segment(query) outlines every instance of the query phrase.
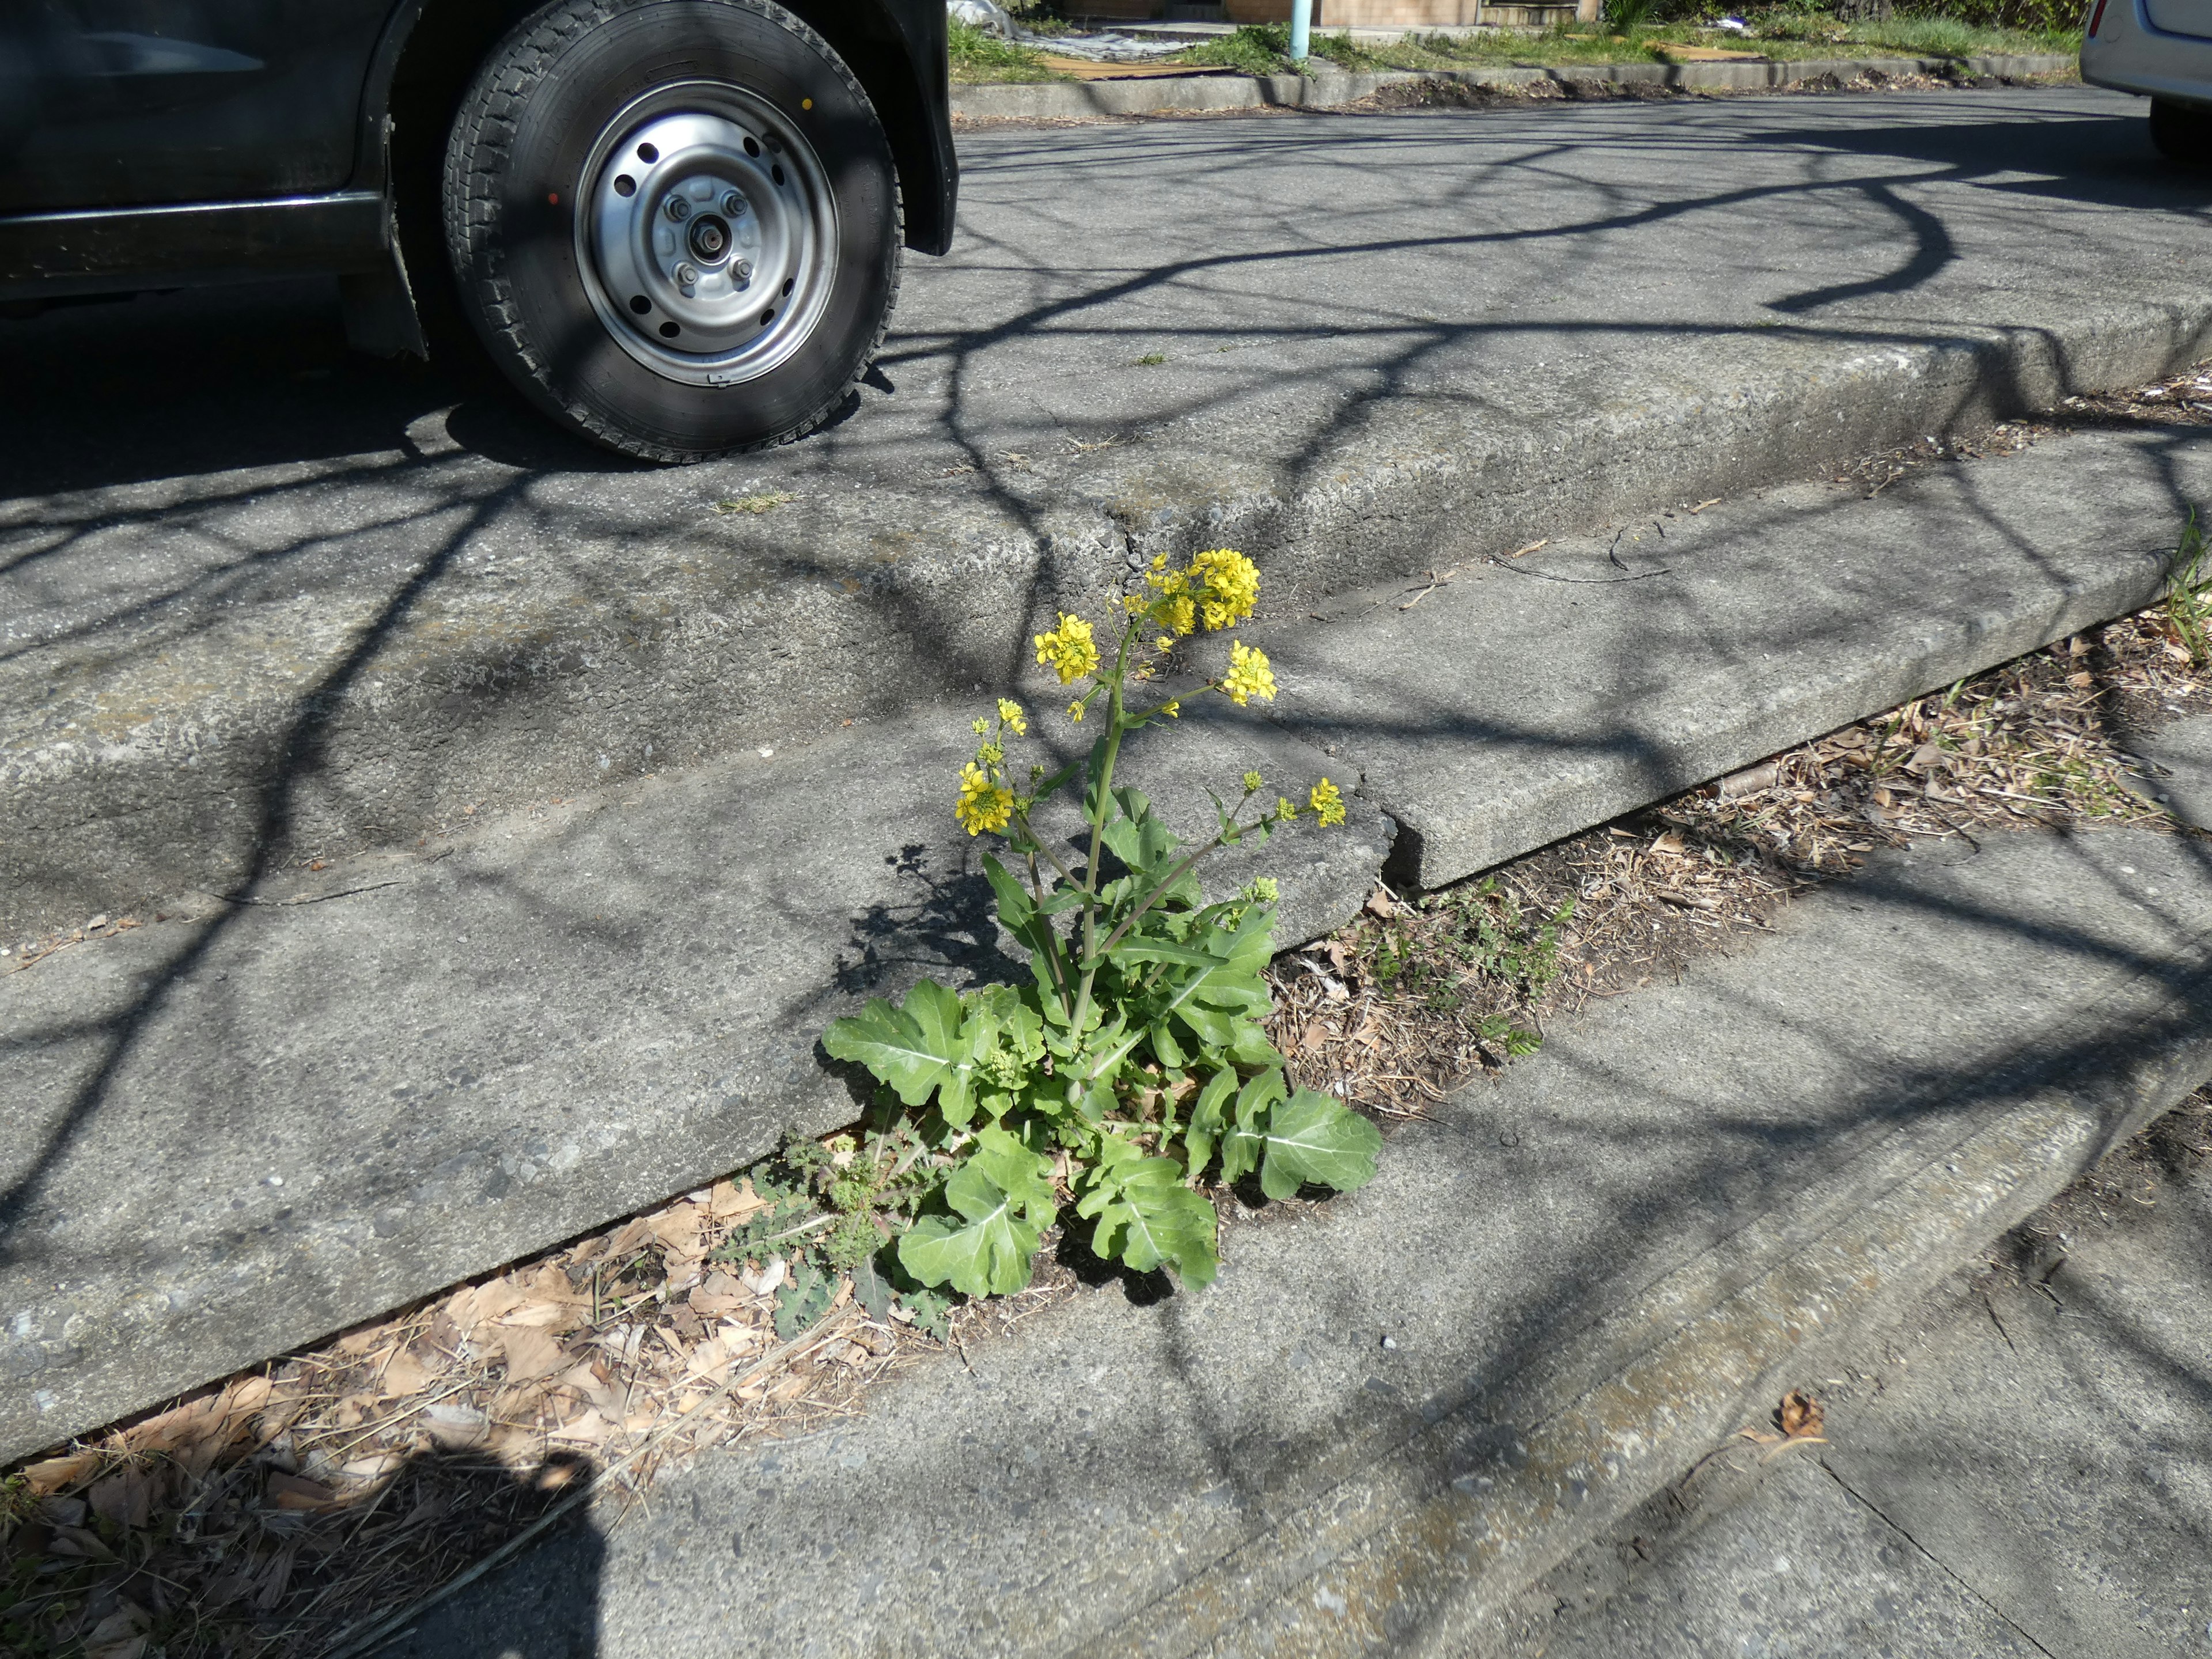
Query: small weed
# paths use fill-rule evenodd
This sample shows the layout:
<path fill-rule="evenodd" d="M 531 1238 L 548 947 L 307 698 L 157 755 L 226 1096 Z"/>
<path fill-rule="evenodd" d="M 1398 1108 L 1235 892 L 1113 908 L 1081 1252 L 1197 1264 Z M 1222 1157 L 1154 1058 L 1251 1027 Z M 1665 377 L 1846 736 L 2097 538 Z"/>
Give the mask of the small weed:
<path fill-rule="evenodd" d="M 1046 66 L 1036 51 L 955 19 L 948 19 L 948 60 L 951 80 L 961 82 L 1050 81 L 1066 78 Z"/>
<path fill-rule="evenodd" d="M 715 501 L 714 511 L 720 515 L 763 514 L 797 498 L 793 493 L 783 491 L 772 491 Z"/>
<path fill-rule="evenodd" d="M 1560 933 L 1573 917 L 1574 900 L 1568 897 L 1540 922 L 1531 926 L 1515 895 L 1501 887 L 1494 875 L 1438 896 L 1462 930 L 1461 951 L 1476 970 L 1504 982 L 1530 1000 L 1540 994 L 1558 975 Z"/>
<path fill-rule="evenodd" d="M 1574 902 L 1571 896 L 1537 921 L 1494 876 L 1429 896 L 1417 909 L 1370 935 L 1364 969 L 1376 984 L 1397 999 L 1417 1004 L 1430 1013 L 1462 1018 L 1482 1047 L 1511 1058 L 1534 1052 L 1540 1045 L 1540 1034 L 1523 1027 L 1511 1012 L 1474 1012 L 1504 998 L 1520 1008 L 1534 1003 L 1559 975 L 1561 934 L 1573 917 Z"/>
<path fill-rule="evenodd" d="M 1134 360 L 1132 366 L 1145 367 L 1160 366 L 1167 362 L 1166 356 L 1159 353 L 1149 353 Z"/>
<path fill-rule="evenodd" d="M 1652 20 L 1657 0 L 1603 0 L 1603 23 L 1609 33 L 1630 40 L 1638 39 Z"/>
<path fill-rule="evenodd" d="M 1282 72 L 1288 67 L 1289 27 L 1285 22 L 1242 26 L 1232 34 L 1199 45 L 1181 56 L 1179 62 L 1194 65 L 1228 68 L 1255 75 L 1270 75 Z"/>
<path fill-rule="evenodd" d="M 2191 665 L 2202 667 L 2212 662 L 2212 569 L 2208 569 L 2207 540 L 2193 507 L 2171 562 L 2167 592 L 2162 603 L 2163 617 L 2173 642 L 2187 651 Z"/>
<path fill-rule="evenodd" d="M 940 1328 L 948 1303 L 901 1271 L 885 1243 L 896 1218 L 908 1222 L 930 1185 L 914 1172 L 922 1148 L 902 1122 L 865 1136 L 841 1135 L 825 1143 L 793 1135 L 778 1153 L 748 1172 L 753 1190 L 770 1205 L 734 1231 L 711 1254 L 717 1262 L 763 1264 L 775 1255 L 787 1259 L 791 1276 L 775 1294 L 775 1324 L 780 1338 L 787 1340 L 810 1328 L 830 1311 L 842 1275 L 853 1274 L 856 1293 L 876 1317 L 896 1304 L 927 1334 Z"/>

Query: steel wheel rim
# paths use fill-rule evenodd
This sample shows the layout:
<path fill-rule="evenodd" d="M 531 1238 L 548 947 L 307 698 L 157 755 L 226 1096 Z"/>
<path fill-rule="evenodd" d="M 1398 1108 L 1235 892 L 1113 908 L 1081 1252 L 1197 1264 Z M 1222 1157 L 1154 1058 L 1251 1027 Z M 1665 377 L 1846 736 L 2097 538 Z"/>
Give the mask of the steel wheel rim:
<path fill-rule="evenodd" d="M 766 375 L 791 357 L 811 335 L 830 299 L 837 242 L 836 204 L 823 164 L 803 133 L 768 100 L 730 83 L 701 81 L 661 87 L 624 109 L 605 127 L 582 169 L 576 225 L 577 258 L 592 307 L 611 337 L 632 357 L 664 378 L 695 386 L 730 386 Z"/>

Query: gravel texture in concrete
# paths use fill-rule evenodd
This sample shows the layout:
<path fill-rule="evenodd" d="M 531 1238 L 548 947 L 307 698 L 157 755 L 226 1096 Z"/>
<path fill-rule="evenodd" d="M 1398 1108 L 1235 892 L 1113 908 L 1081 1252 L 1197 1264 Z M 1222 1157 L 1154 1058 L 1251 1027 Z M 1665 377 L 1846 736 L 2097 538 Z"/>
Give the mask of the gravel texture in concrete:
<path fill-rule="evenodd" d="M 2174 721 L 2153 736 L 2133 744 L 2132 751 L 2148 763 L 2142 789 L 2179 818 L 2202 827 L 2212 828 L 2212 717 L 2199 717 Z"/>
<path fill-rule="evenodd" d="M 1657 1502 L 1551 1574 L 1538 1591 L 1556 1602 L 1497 1647 L 1498 1659 L 1607 1659 L 1626 1654 L 1680 1659 L 1719 1652 L 1822 1655 L 2038 1654 L 2051 1659 L 2170 1659 L 2212 1647 L 2212 1329 L 2199 1315 L 2212 1291 L 2212 1180 L 2187 1165 L 2130 1170 L 2100 1217 L 2084 1206 L 2025 1270 L 1948 1285 L 1911 1318 L 1909 1335 L 1853 1357 L 1853 1376 L 1804 1380 L 1827 1400 L 1825 1445 L 1794 1451 L 1770 1472 L 1737 1453 L 1745 1468 L 1688 1484 L 1685 1503 Z"/>
<path fill-rule="evenodd" d="M 1055 606 L 1109 605 L 1137 559 L 1226 542 L 1266 567 L 1273 626 L 1346 590 L 1778 480 L 1817 475 L 1866 450 L 2147 376 L 2204 352 L 2209 226 L 2200 190 L 2153 155 L 2136 104 L 2101 91 L 2050 89 L 1128 125 L 966 136 L 962 234 L 949 258 L 910 264 L 896 333 L 849 418 L 778 453 L 672 471 L 629 468 L 555 437 L 497 392 L 343 356 L 324 289 L 280 286 L 74 309 L 0 330 L 10 384 L 39 388 L 0 414 L 0 939 L 247 880 L 276 860 L 408 844 L 474 805 L 509 805 L 795 738 L 1012 678 Z"/>
<path fill-rule="evenodd" d="M 1779 1389 L 2044 1201 L 2076 1171 L 2211 1073 L 2212 876 L 2197 842 L 2141 832 L 2006 836 L 1897 857 L 1793 908 L 1775 937 L 1555 1030 L 1545 1052 L 1391 1138 L 1374 1184 L 1319 1209 L 1270 1212 L 1228 1231 L 1224 1277 L 1210 1292 L 1153 1300 L 1113 1285 L 884 1387 L 861 1419 L 800 1441 L 700 1455 L 612 1532 L 576 1531 L 430 1613 L 392 1652 L 426 1656 L 591 1652 L 612 1659 L 686 1650 L 817 1655 L 1462 1652 L 1505 1597 L 1634 1505 Z"/>

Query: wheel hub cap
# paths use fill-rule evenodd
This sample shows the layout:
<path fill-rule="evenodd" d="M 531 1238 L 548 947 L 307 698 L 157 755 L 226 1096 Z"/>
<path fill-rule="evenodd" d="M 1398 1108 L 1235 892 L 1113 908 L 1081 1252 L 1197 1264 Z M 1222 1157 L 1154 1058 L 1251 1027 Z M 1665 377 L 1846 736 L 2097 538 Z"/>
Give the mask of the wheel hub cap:
<path fill-rule="evenodd" d="M 584 169 L 586 212 L 578 217 L 579 255 L 594 308 L 618 344 L 665 378 L 709 385 L 732 384 L 766 374 L 787 359 L 811 332 L 829 295 L 836 244 L 834 204 L 821 163 L 803 133 L 771 106 L 738 88 L 714 82 L 659 89 L 608 125 Z"/>

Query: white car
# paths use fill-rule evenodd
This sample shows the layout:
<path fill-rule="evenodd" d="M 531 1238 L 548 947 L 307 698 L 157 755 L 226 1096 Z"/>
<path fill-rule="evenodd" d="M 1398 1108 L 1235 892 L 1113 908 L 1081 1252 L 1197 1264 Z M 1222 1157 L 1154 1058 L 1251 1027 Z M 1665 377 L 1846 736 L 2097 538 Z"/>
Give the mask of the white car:
<path fill-rule="evenodd" d="M 2080 63 L 2081 78 L 2087 82 L 2151 98 L 2150 135 L 2160 151 L 2176 162 L 2212 166 L 2212 0 L 2090 0 Z"/>

